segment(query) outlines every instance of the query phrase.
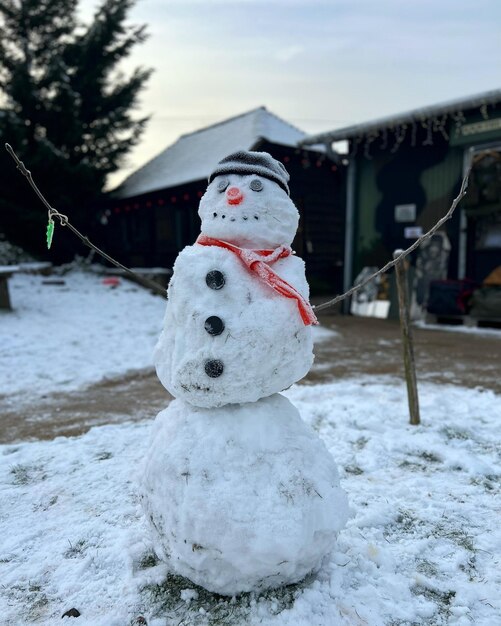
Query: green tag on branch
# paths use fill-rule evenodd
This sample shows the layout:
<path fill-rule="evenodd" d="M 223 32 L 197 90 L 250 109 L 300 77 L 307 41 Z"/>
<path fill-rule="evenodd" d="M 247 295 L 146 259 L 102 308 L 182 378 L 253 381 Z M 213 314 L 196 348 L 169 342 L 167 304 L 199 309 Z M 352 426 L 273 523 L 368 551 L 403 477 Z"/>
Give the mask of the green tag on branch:
<path fill-rule="evenodd" d="M 54 230 L 54 226 L 55 226 L 54 222 L 50 217 L 49 220 L 47 227 L 46 234 L 47 248 L 50 249 L 52 242 Z"/>

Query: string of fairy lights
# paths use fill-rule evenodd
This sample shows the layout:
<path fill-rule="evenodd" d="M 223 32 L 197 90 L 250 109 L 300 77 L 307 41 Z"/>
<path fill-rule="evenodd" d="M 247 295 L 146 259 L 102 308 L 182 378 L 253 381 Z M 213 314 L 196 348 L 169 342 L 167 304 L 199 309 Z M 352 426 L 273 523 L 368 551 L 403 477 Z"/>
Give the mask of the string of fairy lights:
<path fill-rule="evenodd" d="M 101 213 L 100 221 L 103 226 L 107 225 L 112 217 L 128 214 L 147 209 L 152 210 L 158 207 L 192 206 L 196 202 L 197 204 L 205 191 L 199 190 L 189 192 L 181 190 L 173 191 L 173 189 L 162 189 L 148 194 L 148 199 L 141 199 L 129 198 L 115 201 L 113 208 L 107 208 Z M 326 155 L 311 150 L 296 148 L 291 155 L 286 155 L 281 158 L 286 167 L 294 164 L 305 170 L 312 168 L 327 168 L 332 172 L 336 172 L 339 166 L 331 161 Z M 201 180 L 199 184 L 203 185 L 206 181 Z"/>
<path fill-rule="evenodd" d="M 458 110 L 454 112 L 431 116 L 424 115 L 407 122 L 369 131 L 351 138 L 350 156 L 356 156 L 362 154 L 367 160 L 372 160 L 378 151 L 388 151 L 392 154 L 396 153 L 405 141 L 412 147 L 423 146 L 433 146 L 437 137 L 448 142 L 453 132 L 458 133 L 467 120 L 463 110 Z M 489 120 L 488 104 L 483 104 L 477 108 L 483 120 Z"/>
<path fill-rule="evenodd" d="M 112 216 L 113 214 L 118 215 L 122 213 L 128 213 L 142 209 L 152 209 L 156 207 L 162 207 L 166 205 L 176 205 L 179 203 L 190 203 L 201 198 L 203 194 L 202 190 L 194 193 L 189 193 L 165 194 L 165 190 L 161 196 L 141 201 L 135 201 L 131 202 L 130 199 L 121 203 L 115 203 L 114 209 L 107 209 L 103 215 L 108 218 Z M 105 224 L 108 222 L 101 219 L 101 223 Z"/>

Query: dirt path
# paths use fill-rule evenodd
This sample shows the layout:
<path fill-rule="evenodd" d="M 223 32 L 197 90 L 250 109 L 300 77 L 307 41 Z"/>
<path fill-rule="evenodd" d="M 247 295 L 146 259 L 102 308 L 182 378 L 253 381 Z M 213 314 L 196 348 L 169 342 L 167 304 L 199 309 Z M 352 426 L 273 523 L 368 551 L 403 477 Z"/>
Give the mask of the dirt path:
<path fill-rule="evenodd" d="M 0 399 L 0 443 L 31 439 L 48 439 L 61 435 L 71 436 L 81 434 L 93 426 L 104 424 L 149 419 L 168 404 L 170 396 L 159 383 L 153 370 L 147 370 L 108 380 L 71 394 L 55 394 L 25 406 L 13 406 L 8 398 Z M 303 383 L 326 382 L 347 377 L 371 375 L 391 375 L 402 378 L 402 366 L 399 325 L 393 321 L 327 315 L 321 318 L 322 325 L 339 333 L 317 344 L 315 365 Z M 416 356 L 419 381 L 431 381 L 439 383 L 450 383 L 473 388 L 480 387 L 501 393 L 501 330 L 498 336 L 486 336 L 438 330 L 424 330 L 419 328 L 414 330 Z"/>

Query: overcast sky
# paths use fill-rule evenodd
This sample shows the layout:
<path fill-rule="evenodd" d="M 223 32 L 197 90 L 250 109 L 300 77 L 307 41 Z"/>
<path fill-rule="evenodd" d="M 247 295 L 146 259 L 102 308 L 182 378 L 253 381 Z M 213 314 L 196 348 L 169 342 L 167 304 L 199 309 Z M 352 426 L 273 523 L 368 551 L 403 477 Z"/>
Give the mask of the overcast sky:
<path fill-rule="evenodd" d="M 138 0 L 130 14 L 129 23 L 147 23 L 150 37 L 146 43 L 137 46 L 124 66 L 126 70 L 141 65 L 154 68 L 155 72 L 142 96 L 140 114 L 151 114 L 152 118 L 140 144 L 129 157 L 127 166 L 111 179 L 112 186 L 185 133 L 263 105 L 271 111 L 309 133 L 321 132 L 407 110 L 501 87 L 501 0 Z M 89 18 L 98 4 L 97 0 L 81 0 L 82 17 Z"/>

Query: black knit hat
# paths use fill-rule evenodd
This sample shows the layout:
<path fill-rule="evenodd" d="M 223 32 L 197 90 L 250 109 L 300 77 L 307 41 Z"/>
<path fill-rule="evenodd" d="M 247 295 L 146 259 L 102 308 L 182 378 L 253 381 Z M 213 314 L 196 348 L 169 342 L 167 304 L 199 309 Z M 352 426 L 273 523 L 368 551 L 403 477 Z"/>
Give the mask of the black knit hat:
<path fill-rule="evenodd" d="M 240 175 L 255 174 L 276 182 L 290 196 L 290 192 L 287 183 L 290 177 L 283 164 L 272 157 L 266 152 L 244 151 L 238 151 L 222 159 L 210 175 L 208 180 L 209 184 L 216 176 L 226 174 L 236 174 Z"/>

